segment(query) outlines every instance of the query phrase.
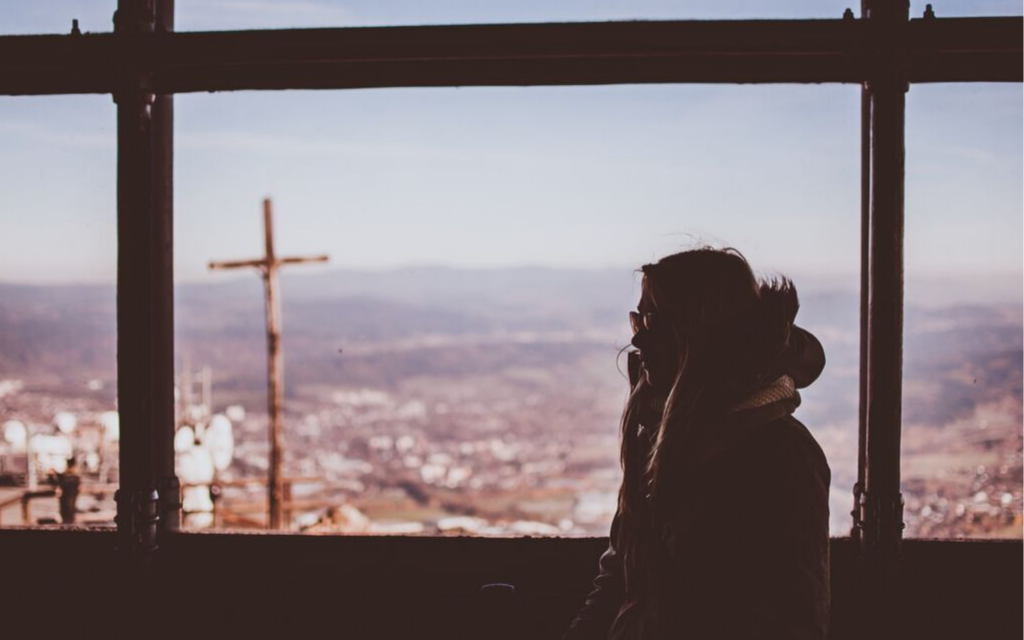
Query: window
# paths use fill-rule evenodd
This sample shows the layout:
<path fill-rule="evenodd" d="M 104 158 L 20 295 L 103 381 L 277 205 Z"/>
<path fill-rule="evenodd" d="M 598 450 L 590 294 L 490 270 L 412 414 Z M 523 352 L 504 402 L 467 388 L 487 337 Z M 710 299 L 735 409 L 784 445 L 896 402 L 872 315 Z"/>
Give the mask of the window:
<path fill-rule="evenodd" d="M 235 463 L 218 474 L 217 525 L 264 526 L 267 445 L 264 301 L 256 273 L 209 272 L 210 258 L 245 259 L 262 254 L 261 198 L 273 193 L 275 245 L 282 255 L 331 254 L 332 266 L 287 266 L 282 273 L 285 400 L 283 472 L 289 530 L 605 534 L 613 514 L 619 480 L 618 421 L 626 387 L 616 352 L 628 344 L 626 314 L 639 297 L 634 269 L 659 255 L 700 242 L 728 241 L 742 248 L 756 265 L 788 272 L 802 288 L 810 328 L 836 333 L 824 338 L 837 361 L 852 360 L 852 369 L 831 368 L 806 402 L 829 445 L 837 475 L 836 533 L 849 531 L 848 492 L 856 473 L 856 307 L 856 162 L 850 159 L 857 140 L 856 90 L 848 87 L 630 87 L 415 89 L 346 93 L 184 96 L 178 101 L 177 338 L 179 372 L 211 370 L 213 410 L 237 414 Z M 194 457 L 186 441 L 201 425 L 188 425 L 179 457 Z M 796 117 L 795 103 L 813 110 L 815 118 Z M 850 326 L 833 326 L 830 321 L 849 312 Z M 726 196 L 739 174 L 751 177 Z M 833 248 L 826 256 L 809 237 Z M 185 519 L 213 524 L 212 515 Z"/>
<path fill-rule="evenodd" d="M 907 270 L 902 471 L 909 537 L 1021 537 L 1021 448 L 1022 300 L 1021 194 L 1020 91 L 1001 85 L 915 87 L 908 97 Z"/>
<path fill-rule="evenodd" d="M 0 173 L 5 177 L 0 204 L 0 389 L 0 526 L 62 522 L 60 494 L 78 492 L 76 523 L 113 523 L 113 495 L 118 479 L 115 267 L 116 263 L 115 188 L 115 137 L 112 125 L 114 105 L 102 96 L 0 98 Z M 76 469 L 68 470 L 68 460 L 74 458 Z"/>
<path fill-rule="evenodd" d="M 112 16 L 117 4 L 116 0 L 104 0 L 85 2 L 74 0 L 58 0 L 44 4 L 28 0 L 9 0 L 0 6 L 0 35 L 13 35 L 55 33 L 65 34 L 71 32 L 73 24 L 72 20 L 78 20 L 80 30 L 84 32 L 109 32 L 112 28 Z"/>
<path fill-rule="evenodd" d="M 887 114 L 902 123 L 900 100 L 883 103 L 886 93 L 903 89 L 883 72 L 898 67 L 883 48 L 880 68 L 865 51 L 879 42 L 864 35 L 851 16 L 826 22 L 702 23 L 663 25 L 645 22 L 582 26 L 540 25 L 399 30 L 346 32 L 345 52 L 338 51 L 337 33 L 251 33 L 163 36 L 161 47 L 98 36 L 68 45 L 82 55 L 70 59 L 43 45 L 45 40 L 6 38 L 0 43 L 11 55 L 42 52 L 43 68 L 21 63 L 6 74 L 4 86 L 13 94 L 70 91 L 114 91 L 120 99 L 121 155 L 119 181 L 122 323 L 121 409 L 138 427 L 123 444 L 122 484 L 146 502 L 154 497 L 147 483 L 156 479 L 165 514 L 175 514 L 170 389 L 165 376 L 172 362 L 169 321 L 170 264 L 160 252 L 160 223 L 170 221 L 169 166 L 167 159 L 169 99 L 158 98 L 152 109 L 145 104 L 148 76 L 134 69 L 113 69 L 98 42 L 122 48 L 121 59 L 154 64 L 155 90 L 169 92 L 239 89 L 401 87 L 429 84 L 438 86 L 658 82 L 858 82 L 870 76 L 877 109 L 865 126 L 875 127 L 872 170 L 876 189 L 900 191 L 898 152 L 902 146 L 902 129 L 884 129 Z M 1020 82 L 1016 43 L 1019 21 L 935 21 L 928 15 L 903 30 L 913 46 L 907 66 L 911 81 L 992 80 Z M 899 500 L 898 445 L 899 405 L 883 400 L 898 388 L 899 380 L 873 374 L 867 381 L 875 390 L 868 418 L 869 452 L 858 469 L 873 468 L 862 517 L 881 518 L 879 527 L 863 528 L 864 535 L 885 537 L 878 548 L 892 549 L 899 539 L 899 518 L 890 506 Z M 899 289 L 888 299 L 882 290 L 897 272 L 902 256 L 899 243 L 877 244 L 899 235 L 881 233 L 861 252 L 881 259 L 872 272 L 871 326 L 884 331 L 889 317 L 897 317 L 903 300 Z M 897 370 L 901 335 L 893 333 L 874 342 L 873 373 Z M 895 232 L 902 227 L 900 208 L 886 210 L 883 198 L 876 198 L 875 231 L 892 222 Z M 133 21 L 126 12 L 120 30 L 145 29 L 146 21 Z M 159 343 L 158 352 L 148 360 L 142 357 L 144 339 Z M 131 125 L 154 114 L 154 134 Z M 248 57 L 255 50 L 274 51 L 275 59 Z M 498 32 L 517 36 L 506 41 L 481 38 Z M 156 534 L 147 515 L 137 525 Z M 143 534 L 135 539 L 143 551 L 151 538 Z M 519 42 L 532 43 L 541 49 L 519 50 Z M 868 27 L 890 18 L 874 14 Z M 986 42 L 986 53 L 977 53 L 976 41 Z M 173 517 L 163 520 L 173 529 Z"/>

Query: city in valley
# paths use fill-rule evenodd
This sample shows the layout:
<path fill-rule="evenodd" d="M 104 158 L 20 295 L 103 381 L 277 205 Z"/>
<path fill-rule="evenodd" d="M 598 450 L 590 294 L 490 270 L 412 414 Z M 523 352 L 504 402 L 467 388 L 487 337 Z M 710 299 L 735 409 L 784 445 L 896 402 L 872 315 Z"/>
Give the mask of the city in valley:
<path fill-rule="evenodd" d="M 312 533 L 529 536 L 598 536 L 608 534 L 621 474 L 618 458 L 619 418 L 628 389 L 622 348 L 628 344 L 626 313 L 635 305 L 635 276 L 628 270 L 586 271 L 532 269 L 477 271 L 439 268 L 364 274 L 339 272 L 284 278 L 284 510 L 287 529 Z M 903 438 L 903 490 L 908 537 L 1022 537 L 1022 305 L 993 303 L 908 306 L 905 320 Z M 74 517 L 76 524 L 113 525 L 119 430 L 114 359 L 114 301 L 112 288 L 0 286 L 0 424 L 0 526 L 61 523 L 60 498 L 70 476 L 79 478 Z M 192 528 L 264 528 L 267 520 L 268 424 L 266 409 L 266 351 L 259 283 L 242 280 L 210 285 L 182 285 L 177 293 L 177 473 L 183 484 L 184 526 Z M 818 335 L 829 354 L 825 375 L 805 393 L 797 415 L 823 445 L 832 467 L 832 533 L 848 534 L 857 456 L 857 294 L 839 289 L 804 293 L 798 322 Z"/>

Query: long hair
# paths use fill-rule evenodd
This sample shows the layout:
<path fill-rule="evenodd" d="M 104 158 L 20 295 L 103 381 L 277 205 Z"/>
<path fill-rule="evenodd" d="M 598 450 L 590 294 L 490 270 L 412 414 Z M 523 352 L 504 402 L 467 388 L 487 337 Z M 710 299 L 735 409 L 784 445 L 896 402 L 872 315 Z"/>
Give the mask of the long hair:
<path fill-rule="evenodd" d="M 800 304 L 793 283 L 783 276 L 759 281 L 740 252 L 731 248 L 719 249 L 704 247 L 674 254 L 641 268 L 643 294 L 655 303 L 659 322 L 668 325 L 676 338 L 678 360 L 674 380 L 663 399 L 641 378 L 629 396 L 621 421 L 621 459 L 624 475 L 618 498 L 619 515 L 618 544 L 623 553 L 627 581 L 648 555 L 647 542 L 656 529 L 656 522 L 665 506 L 677 500 L 681 480 L 691 465 L 692 454 L 714 424 L 731 407 L 780 374 L 777 364 L 787 345 L 792 324 Z"/>

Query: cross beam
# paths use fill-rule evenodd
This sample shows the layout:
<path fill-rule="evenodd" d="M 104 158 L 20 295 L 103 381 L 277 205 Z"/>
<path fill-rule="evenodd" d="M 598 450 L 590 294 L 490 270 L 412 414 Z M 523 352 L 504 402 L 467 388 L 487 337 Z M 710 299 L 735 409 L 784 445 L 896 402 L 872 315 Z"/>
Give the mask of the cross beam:
<path fill-rule="evenodd" d="M 845 18 L 832 20 L 674 21 L 390 27 L 173 33 L 159 31 L 129 35 L 116 33 L 0 37 L 0 95 L 111 93 L 124 76 L 126 64 L 146 72 L 154 92 L 167 94 L 204 91 L 449 86 L 500 86 L 662 83 L 857 83 L 869 80 L 876 66 L 893 62 L 891 57 L 878 57 L 880 49 L 894 54 L 910 82 L 1022 81 L 1022 18 L 921 18 L 892 26 L 852 17 Z"/>
<path fill-rule="evenodd" d="M 281 323 L 280 303 L 277 295 L 278 283 L 277 275 L 280 267 L 285 264 L 327 262 L 330 258 L 325 255 L 306 257 L 277 257 L 274 248 L 271 199 L 265 199 L 263 203 L 265 235 L 265 256 L 254 260 L 215 262 L 209 262 L 209 269 L 216 270 L 247 268 L 256 268 L 261 272 L 265 286 L 268 356 L 268 402 L 270 453 L 268 489 L 268 529 L 281 529 L 284 498 L 281 471 L 282 451 L 283 371 L 280 339 Z"/>

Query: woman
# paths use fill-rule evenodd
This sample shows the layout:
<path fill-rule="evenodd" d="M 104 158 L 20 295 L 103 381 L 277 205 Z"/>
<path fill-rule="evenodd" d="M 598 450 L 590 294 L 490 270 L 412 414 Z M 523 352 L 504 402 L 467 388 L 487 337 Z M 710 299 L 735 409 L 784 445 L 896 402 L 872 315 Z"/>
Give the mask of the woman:
<path fill-rule="evenodd" d="M 624 474 L 608 550 L 602 555 L 594 588 L 563 640 L 690 638 L 694 639 L 825 638 L 829 615 L 828 502 L 830 472 L 822 451 L 807 429 L 791 415 L 801 401 L 797 389 L 808 386 L 824 368 L 824 353 L 816 338 L 792 324 L 799 306 L 793 283 L 784 278 L 759 282 L 738 250 L 704 248 L 675 254 L 642 268 L 642 292 L 637 311 L 629 314 L 642 367 L 622 417 L 621 456 Z"/>

